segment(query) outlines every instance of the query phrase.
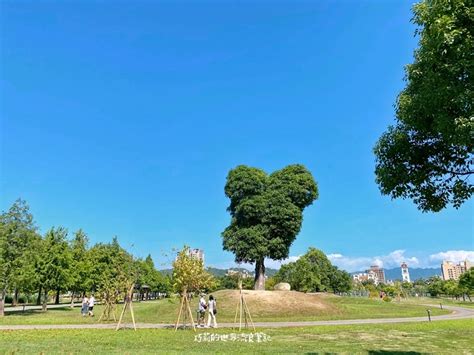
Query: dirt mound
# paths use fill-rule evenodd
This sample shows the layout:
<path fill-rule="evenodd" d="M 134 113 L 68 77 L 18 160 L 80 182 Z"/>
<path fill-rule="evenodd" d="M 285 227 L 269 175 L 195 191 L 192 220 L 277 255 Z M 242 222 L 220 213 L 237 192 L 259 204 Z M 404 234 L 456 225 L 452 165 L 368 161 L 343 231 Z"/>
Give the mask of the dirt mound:
<path fill-rule="evenodd" d="M 327 296 L 319 294 L 310 294 L 294 291 L 263 291 L 243 290 L 244 297 L 253 316 L 261 318 L 270 317 L 279 317 L 284 318 L 288 315 L 295 315 L 300 314 L 307 317 L 320 315 L 337 312 L 337 310 L 331 303 L 326 301 Z M 239 290 L 224 290 L 213 293 L 217 300 L 219 309 L 226 315 L 230 315 L 234 313 L 239 300 Z"/>

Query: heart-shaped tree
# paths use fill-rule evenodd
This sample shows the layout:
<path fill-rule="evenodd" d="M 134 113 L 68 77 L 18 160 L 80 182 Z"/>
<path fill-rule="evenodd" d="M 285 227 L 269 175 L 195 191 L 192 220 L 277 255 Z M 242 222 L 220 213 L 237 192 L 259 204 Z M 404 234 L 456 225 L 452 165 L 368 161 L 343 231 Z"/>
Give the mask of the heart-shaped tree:
<path fill-rule="evenodd" d="M 236 262 L 244 262 L 255 263 L 255 290 L 265 290 L 265 258 L 270 258 L 276 260 L 283 260 L 289 256 L 289 249 L 301 228 L 303 218 L 302 213 L 305 207 L 309 206 L 318 196 L 318 190 L 317 185 L 311 173 L 302 165 L 297 165 L 288 166 L 269 175 L 260 169 L 241 165 L 230 171 L 228 175 L 225 190 L 226 196 L 230 198 L 230 205 L 228 209 L 232 217 L 231 223 L 222 234 L 224 250 L 234 252 Z"/>

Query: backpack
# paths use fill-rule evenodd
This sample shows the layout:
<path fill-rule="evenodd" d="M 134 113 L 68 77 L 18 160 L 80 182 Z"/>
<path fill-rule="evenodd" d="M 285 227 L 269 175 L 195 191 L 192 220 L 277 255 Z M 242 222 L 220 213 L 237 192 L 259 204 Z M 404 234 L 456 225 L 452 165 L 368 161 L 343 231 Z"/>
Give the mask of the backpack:
<path fill-rule="evenodd" d="M 216 315 L 217 313 L 216 300 L 214 300 L 213 314 Z"/>

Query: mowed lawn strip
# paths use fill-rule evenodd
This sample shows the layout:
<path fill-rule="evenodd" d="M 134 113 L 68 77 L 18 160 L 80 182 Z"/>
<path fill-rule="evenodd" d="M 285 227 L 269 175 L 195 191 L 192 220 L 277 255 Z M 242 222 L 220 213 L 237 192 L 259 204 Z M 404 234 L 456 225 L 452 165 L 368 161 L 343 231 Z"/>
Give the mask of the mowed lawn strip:
<path fill-rule="evenodd" d="M 441 305 L 456 306 L 468 308 L 474 308 L 474 302 L 466 300 L 467 301 L 458 300 L 450 298 L 443 298 L 435 297 L 431 298 L 425 297 L 411 297 L 407 299 L 402 299 L 402 303 L 421 304 L 432 304 L 437 306 Z M 474 301 L 473 297 L 470 298 Z"/>
<path fill-rule="evenodd" d="M 474 347 L 474 330 L 472 320 L 447 321 L 382 325 L 361 325 L 266 329 L 258 330 L 270 337 L 270 341 L 263 343 L 250 343 L 226 341 L 196 342 L 195 335 L 206 332 L 214 334 L 231 334 L 232 330 L 222 329 L 201 329 L 196 333 L 190 330 L 142 329 L 135 331 L 128 329 L 118 331 L 108 330 L 46 330 L 0 331 L 0 353 L 101 353 L 132 354 L 184 352 L 189 353 L 253 353 L 316 353 L 339 352 L 361 353 L 386 351 L 407 351 L 429 353 L 471 354 Z"/>
<path fill-rule="evenodd" d="M 342 297 L 327 295 L 310 295 L 298 293 L 285 294 L 278 292 L 268 294 L 260 293 L 258 297 L 250 293 L 246 298 L 250 311 L 255 322 L 310 321 L 325 320 L 354 319 L 405 317 L 422 317 L 427 315 L 425 306 L 400 302 L 385 302 L 366 298 Z M 97 323 L 102 311 L 101 305 L 94 307 L 95 317 L 81 317 L 79 308 L 72 308 L 51 309 L 46 312 L 37 311 L 17 312 L 7 312 L 5 317 L 0 318 L 0 325 L 35 324 L 92 324 Z M 172 298 L 156 301 L 134 302 L 135 320 L 141 323 L 162 323 L 169 324 L 176 321 L 179 305 L 179 299 Z M 238 299 L 236 291 L 220 291 L 215 293 L 218 304 L 217 322 L 233 322 Z M 432 316 L 450 313 L 450 311 L 432 307 L 431 312 Z M 193 299 L 192 304 L 193 317 L 196 315 L 197 305 L 197 299 Z M 131 319 L 128 311 L 125 315 L 125 321 L 130 323 Z M 118 305 L 116 314 L 119 315 L 123 305 Z M 261 299 L 265 296 L 269 299 Z"/>

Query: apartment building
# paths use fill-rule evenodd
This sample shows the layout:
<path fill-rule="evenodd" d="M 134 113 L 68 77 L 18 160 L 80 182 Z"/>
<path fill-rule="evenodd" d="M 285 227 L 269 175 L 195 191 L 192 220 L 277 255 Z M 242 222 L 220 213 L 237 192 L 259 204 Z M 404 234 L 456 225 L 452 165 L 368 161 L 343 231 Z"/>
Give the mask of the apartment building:
<path fill-rule="evenodd" d="M 469 270 L 473 265 L 472 264 L 469 260 L 465 260 L 456 264 L 450 261 L 443 261 L 441 265 L 442 275 L 444 280 L 458 280 L 461 275 L 465 272 Z"/>

